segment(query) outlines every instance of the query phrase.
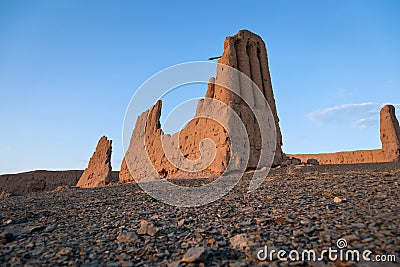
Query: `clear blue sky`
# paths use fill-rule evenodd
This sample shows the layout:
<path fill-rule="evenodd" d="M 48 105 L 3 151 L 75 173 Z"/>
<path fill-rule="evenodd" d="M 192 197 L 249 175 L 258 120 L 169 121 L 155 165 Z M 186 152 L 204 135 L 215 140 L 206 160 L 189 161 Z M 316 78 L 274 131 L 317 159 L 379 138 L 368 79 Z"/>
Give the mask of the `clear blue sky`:
<path fill-rule="evenodd" d="M 248 29 L 260 35 L 267 44 L 273 85 L 284 139 L 284 151 L 288 153 L 306 153 L 375 148 L 380 146 L 379 136 L 378 111 L 383 102 L 400 103 L 400 1 L 349 1 L 345 0 L 325 1 L 199 1 L 174 2 L 168 1 L 38 1 L 0 0 L 0 173 L 10 173 L 38 169 L 60 170 L 85 168 L 100 136 L 106 135 L 113 140 L 113 168 L 119 170 L 122 155 L 122 127 L 125 110 L 134 92 L 147 78 L 166 67 L 183 62 L 203 60 L 222 53 L 225 36 L 234 34 L 240 29 Z"/>

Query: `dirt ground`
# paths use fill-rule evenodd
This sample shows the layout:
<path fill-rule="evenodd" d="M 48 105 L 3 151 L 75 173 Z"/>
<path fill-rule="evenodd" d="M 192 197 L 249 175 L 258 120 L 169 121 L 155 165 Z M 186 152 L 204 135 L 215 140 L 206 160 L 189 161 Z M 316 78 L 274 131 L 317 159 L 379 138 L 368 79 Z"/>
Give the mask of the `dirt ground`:
<path fill-rule="evenodd" d="M 400 259 L 400 163 L 342 165 L 306 166 L 299 168 L 289 167 L 271 170 L 262 186 L 254 192 L 248 194 L 247 186 L 251 173 L 246 174 L 244 178 L 234 189 L 220 199 L 207 205 L 193 208 L 184 208 L 167 205 L 151 197 L 135 184 L 116 185 L 92 189 L 84 189 L 65 186 L 53 191 L 15 195 L 3 193 L 0 200 L 0 265 L 7 266 L 67 265 L 74 266 L 398 266 Z M 264 260 L 256 256 L 266 248 L 285 251 L 287 256 L 293 249 L 301 254 L 305 250 L 313 250 L 320 259 L 312 260 L 297 258 L 284 260 L 275 256 Z M 341 258 L 332 259 L 322 252 L 330 248 L 343 253 L 356 250 L 361 253 L 369 249 L 371 261 Z M 206 179 L 180 180 L 174 182 L 190 186 L 198 186 L 208 182 Z M 395 262 L 378 262 L 382 257 L 395 257 Z M 338 240 L 346 241 L 346 246 L 339 248 Z"/>

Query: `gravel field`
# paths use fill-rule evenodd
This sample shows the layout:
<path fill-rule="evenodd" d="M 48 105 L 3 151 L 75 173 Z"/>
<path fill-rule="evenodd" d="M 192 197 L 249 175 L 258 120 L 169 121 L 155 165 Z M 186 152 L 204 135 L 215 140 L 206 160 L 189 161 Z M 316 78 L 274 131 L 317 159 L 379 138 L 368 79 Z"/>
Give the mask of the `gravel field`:
<path fill-rule="evenodd" d="M 297 266 L 398 266 L 400 261 L 400 163 L 316 166 L 272 170 L 261 187 L 253 193 L 248 193 L 246 189 L 251 172 L 228 194 L 216 201 L 205 206 L 193 208 L 181 208 L 164 204 L 150 197 L 135 184 L 116 185 L 92 189 L 83 189 L 72 187 L 61 187 L 54 191 L 19 195 L 2 194 L 0 200 L 0 266 L 13 266 L 65 265 L 74 266 Z M 257 260 L 257 252 L 266 246 L 270 249 L 301 252 L 305 249 L 314 250 L 318 257 L 322 250 L 331 248 L 338 250 L 337 241 L 342 238 L 347 241 L 347 246 L 340 250 L 345 252 L 350 250 L 371 251 L 370 259 L 375 259 L 375 255 L 394 255 L 397 261 L 393 263 L 337 260 L 332 262 L 326 254 L 321 261 L 314 262 L 301 260 L 285 261 L 277 259 L 276 255 L 264 261 Z M 196 186 L 209 182 L 205 179 L 181 180 L 174 182 L 187 185 Z"/>

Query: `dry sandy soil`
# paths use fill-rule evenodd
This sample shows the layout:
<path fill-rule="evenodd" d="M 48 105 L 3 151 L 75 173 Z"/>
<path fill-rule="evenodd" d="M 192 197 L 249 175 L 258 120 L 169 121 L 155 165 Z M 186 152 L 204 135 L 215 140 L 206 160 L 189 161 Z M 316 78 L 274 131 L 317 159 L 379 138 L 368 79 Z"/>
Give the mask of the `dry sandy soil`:
<path fill-rule="evenodd" d="M 330 247 L 337 250 L 336 243 L 338 239 L 345 238 L 348 244 L 344 251 L 356 249 L 362 252 L 367 249 L 372 251 L 371 258 L 378 254 L 397 256 L 396 263 L 387 263 L 383 266 L 398 266 L 400 259 L 400 207 L 398 202 L 400 195 L 400 163 L 350 165 L 312 166 L 299 169 L 283 168 L 271 171 L 266 181 L 256 192 L 247 193 L 248 174 L 231 192 L 219 200 L 205 206 L 194 208 L 180 208 L 164 204 L 152 198 L 134 184 L 117 185 L 92 189 L 65 187 L 54 191 L 16 195 L 3 194 L 0 200 L 0 265 L 7 266 L 29 265 L 116 266 L 284 266 L 290 265 L 321 266 L 382 266 L 382 263 L 343 261 L 330 261 L 327 256 L 321 262 L 293 261 L 258 261 L 255 255 L 258 248 L 266 246 L 287 251 L 292 250 L 314 249 L 318 253 Z M 204 179 L 176 182 L 197 186 L 208 181 Z"/>

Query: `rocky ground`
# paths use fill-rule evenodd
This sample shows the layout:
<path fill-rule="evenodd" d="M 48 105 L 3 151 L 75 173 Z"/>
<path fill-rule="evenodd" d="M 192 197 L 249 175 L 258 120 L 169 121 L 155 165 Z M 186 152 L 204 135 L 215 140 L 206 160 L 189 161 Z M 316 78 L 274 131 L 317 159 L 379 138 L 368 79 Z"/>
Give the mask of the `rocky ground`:
<path fill-rule="evenodd" d="M 373 255 L 395 255 L 398 261 L 384 266 L 398 265 L 400 260 L 400 207 L 398 201 L 400 194 L 400 163 L 335 166 L 314 166 L 298 168 L 289 167 L 271 171 L 266 181 L 256 192 L 247 193 L 246 179 L 221 199 L 205 206 L 194 208 L 182 208 L 166 205 L 152 198 L 134 184 L 117 185 L 93 189 L 62 187 L 54 191 L 21 195 L 2 194 L 0 201 L 0 265 L 7 266 L 28 265 L 117 266 L 284 266 L 292 265 L 331 266 L 381 266 L 382 263 L 343 261 L 329 261 L 327 256 L 321 262 L 281 261 L 275 258 L 271 261 L 259 261 L 256 257 L 257 249 L 266 246 L 287 251 L 292 250 L 314 249 L 318 253 L 330 247 L 335 250 L 337 239 L 344 238 L 347 242 L 347 250 L 371 250 Z M 187 181 L 180 180 L 176 183 L 199 185 L 207 180 Z"/>

